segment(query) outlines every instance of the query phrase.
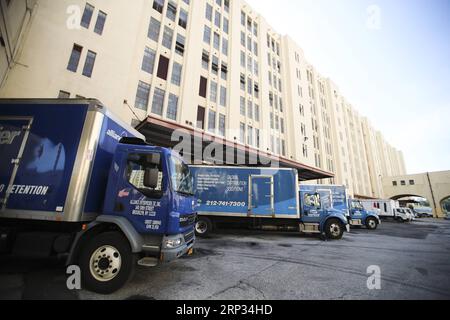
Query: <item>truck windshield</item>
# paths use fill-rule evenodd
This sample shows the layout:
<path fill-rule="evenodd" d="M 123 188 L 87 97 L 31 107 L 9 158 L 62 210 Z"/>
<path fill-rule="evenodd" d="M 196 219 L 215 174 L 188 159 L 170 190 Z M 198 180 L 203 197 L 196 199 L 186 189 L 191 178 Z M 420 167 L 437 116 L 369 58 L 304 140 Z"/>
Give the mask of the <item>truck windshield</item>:
<path fill-rule="evenodd" d="M 362 210 L 363 208 L 363 207 L 360 201 L 353 201 L 352 203 L 352 207 L 353 209 Z"/>
<path fill-rule="evenodd" d="M 176 157 L 171 157 L 170 166 L 171 164 L 171 173 L 173 189 L 177 192 L 186 195 L 194 195 L 193 184 L 193 178 L 188 166 L 180 159 Z"/>

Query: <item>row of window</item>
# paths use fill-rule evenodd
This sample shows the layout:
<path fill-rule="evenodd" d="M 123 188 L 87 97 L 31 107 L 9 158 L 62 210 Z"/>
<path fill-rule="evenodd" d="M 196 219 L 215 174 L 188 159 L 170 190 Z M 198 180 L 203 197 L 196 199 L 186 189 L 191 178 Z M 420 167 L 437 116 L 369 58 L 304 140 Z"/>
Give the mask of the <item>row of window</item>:
<path fill-rule="evenodd" d="M 156 42 L 159 42 L 160 32 L 161 26 L 161 22 L 156 19 L 152 17 L 150 21 L 148 32 L 148 38 Z M 162 38 L 162 44 L 166 49 L 172 50 L 173 41 L 174 33 L 173 29 L 165 25 Z M 175 45 L 175 52 L 183 57 L 185 48 L 185 38 L 182 34 L 177 34 Z"/>
<path fill-rule="evenodd" d="M 252 32 L 256 38 L 258 35 L 258 25 L 256 22 L 252 21 L 251 17 L 247 16 L 245 12 L 241 11 L 241 24 L 242 26 L 247 28 L 248 32 Z"/>
<path fill-rule="evenodd" d="M 267 46 L 270 50 L 271 48 L 273 52 L 277 54 L 277 56 L 280 56 L 280 46 L 278 42 L 269 35 L 271 34 L 267 34 Z"/>
<path fill-rule="evenodd" d="M 202 66 L 204 69 L 209 71 L 210 67 L 210 61 L 211 63 L 211 71 L 214 75 L 218 76 L 219 70 L 219 65 L 220 67 L 221 78 L 226 81 L 227 80 L 228 72 L 228 67 L 227 63 L 223 62 L 219 63 L 219 58 L 213 55 L 211 60 L 210 58 L 210 54 L 207 50 L 203 50 L 202 57 Z"/>
<path fill-rule="evenodd" d="M 257 122 L 261 121 L 260 120 L 260 109 L 259 105 L 255 104 L 251 101 L 249 100 L 245 101 L 247 100 L 243 97 L 240 97 L 240 115 L 248 118 Z"/>
<path fill-rule="evenodd" d="M 95 8 L 95 7 L 88 3 L 87 2 L 82 16 L 80 25 L 85 28 L 89 29 L 94 12 Z M 107 15 L 104 11 L 99 11 L 97 17 L 96 24 L 95 22 L 94 32 L 100 35 L 102 35 L 106 21 Z"/>
<path fill-rule="evenodd" d="M 273 93 L 274 92 L 269 92 L 269 101 L 270 107 L 274 107 L 277 111 L 279 108 L 280 112 L 284 112 L 282 96 L 278 97 L 278 95 Z"/>
<path fill-rule="evenodd" d="M 260 75 L 259 74 L 259 65 L 256 59 L 255 60 L 250 56 L 247 57 L 244 51 L 241 51 L 241 67 L 243 68 L 247 68 L 248 71 L 256 76 Z"/>
<path fill-rule="evenodd" d="M 404 180 L 401 180 L 400 183 L 401 186 L 406 186 L 407 184 L 408 183 Z M 409 180 L 409 185 L 413 186 L 414 184 L 415 186 L 415 180 Z M 398 181 L 394 181 L 392 182 L 393 186 L 398 186 Z"/>
<path fill-rule="evenodd" d="M 178 10 L 177 5 L 176 3 L 170 0 L 169 0 L 167 5 L 166 16 L 167 18 L 173 22 L 177 21 L 176 20 Z M 178 25 L 185 29 L 187 28 L 188 20 L 188 12 L 182 8 L 180 8 L 178 20 Z M 163 14 L 165 4 L 165 0 L 154 0 L 152 8 L 161 14 Z M 189 0 L 183 0 L 185 3 L 189 5 Z"/>
<path fill-rule="evenodd" d="M 283 135 L 285 132 L 285 126 L 284 119 L 278 116 L 279 115 L 273 115 L 275 114 L 271 112 L 270 115 L 270 125 L 271 129 L 280 130 L 280 131 Z"/>
<path fill-rule="evenodd" d="M 255 41 L 253 41 L 251 36 L 250 35 L 246 36 L 245 32 L 242 31 L 241 34 L 241 46 L 245 48 L 250 52 L 254 52 L 252 53 L 256 56 L 258 56 L 258 44 L 255 39 Z"/>
<path fill-rule="evenodd" d="M 259 99 L 259 85 L 258 83 L 253 81 L 249 76 L 246 82 L 246 78 L 244 74 L 241 74 L 240 77 L 240 89 L 245 92 L 246 88 L 247 88 L 247 92 L 248 94 L 253 96 L 258 99 Z"/>
<path fill-rule="evenodd" d="M 217 129 L 218 134 L 225 137 L 226 131 L 226 116 L 222 114 L 217 115 L 217 112 L 213 110 L 209 110 L 208 115 L 208 131 L 213 132 L 211 133 L 216 133 Z M 197 111 L 197 121 L 196 126 L 200 129 L 205 130 L 206 109 L 202 106 L 198 106 Z"/>
<path fill-rule="evenodd" d="M 221 41 L 221 37 L 218 33 L 214 32 L 213 35 L 213 45 L 214 49 L 219 51 L 221 50 L 224 55 L 228 57 L 228 40 L 225 38 L 223 36 Z M 204 32 L 203 41 L 210 46 L 211 44 L 211 36 L 212 32 L 211 28 L 205 25 L 204 28 Z"/>
<path fill-rule="evenodd" d="M 229 32 L 229 21 L 224 15 L 223 18 L 221 14 L 219 11 L 215 11 L 214 16 L 214 24 L 217 28 L 222 29 L 227 35 Z M 206 3 L 206 9 L 205 16 L 208 21 L 212 22 L 213 20 L 213 8 L 210 4 Z"/>
<path fill-rule="evenodd" d="M 251 146 L 256 146 L 254 147 L 259 148 L 261 147 L 260 134 L 260 130 L 251 126 L 246 126 L 246 124 L 241 122 L 240 125 L 240 130 L 239 141 L 243 144 L 247 143 L 247 144 Z"/>
<path fill-rule="evenodd" d="M 281 154 L 282 156 L 286 156 L 286 145 L 285 140 L 279 139 L 281 138 L 276 138 L 273 136 L 271 136 L 270 139 L 270 151 L 274 153 Z"/>
<path fill-rule="evenodd" d="M 74 44 L 72 50 L 69 60 L 67 68 L 68 70 L 76 73 L 78 69 L 79 64 L 83 50 L 83 47 L 77 44 Z M 88 50 L 85 61 L 83 69 L 82 74 L 87 77 L 91 77 L 92 75 L 95 62 L 97 54 L 94 52 L 90 50 Z"/>
<path fill-rule="evenodd" d="M 147 110 L 149 101 L 151 85 L 142 81 L 139 81 L 136 95 L 135 106 L 140 109 Z M 152 113 L 159 116 L 163 116 L 163 112 L 166 95 L 166 91 L 159 88 L 155 88 L 153 95 L 151 110 Z M 177 120 L 178 112 L 178 102 L 179 98 L 175 94 L 169 93 L 168 96 L 168 104 L 166 114 L 166 118 L 173 120 Z"/>
<path fill-rule="evenodd" d="M 143 61 L 142 62 L 141 69 L 145 72 L 152 74 L 154 73 L 154 69 L 156 56 L 156 51 L 146 46 L 144 53 Z M 169 67 L 170 61 L 166 56 L 160 55 L 159 60 L 157 71 L 157 77 L 163 80 L 167 80 L 168 76 Z M 171 83 L 174 85 L 179 86 L 181 85 L 182 69 L 182 65 L 174 61 L 172 66 Z"/>

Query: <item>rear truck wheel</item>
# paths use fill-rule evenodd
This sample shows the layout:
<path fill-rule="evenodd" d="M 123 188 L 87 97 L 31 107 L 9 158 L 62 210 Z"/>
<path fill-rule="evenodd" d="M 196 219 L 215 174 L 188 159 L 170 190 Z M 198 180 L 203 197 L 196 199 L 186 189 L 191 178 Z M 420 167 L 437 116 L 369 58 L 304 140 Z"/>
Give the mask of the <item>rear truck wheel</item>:
<path fill-rule="evenodd" d="M 202 237 L 206 237 L 212 233 L 213 229 L 213 224 L 211 220 L 209 218 L 205 217 L 199 216 L 195 225 L 195 231 L 197 236 Z"/>
<path fill-rule="evenodd" d="M 344 232 L 344 226 L 340 221 L 335 219 L 330 219 L 332 220 L 327 221 L 325 225 L 325 232 L 328 239 L 334 240 L 338 240 L 342 239 Z"/>
<path fill-rule="evenodd" d="M 367 229 L 372 230 L 376 230 L 378 226 L 378 222 L 375 218 L 371 217 L 368 217 L 366 221 L 366 225 Z"/>
<path fill-rule="evenodd" d="M 97 235 L 90 240 L 82 250 L 79 262 L 82 275 L 82 283 L 84 288 L 97 293 L 104 294 L 111 294 L 123 287 L 132 276 L 136 265 L 136 257 L 132 252 L 128 240 L 119 232 L 105 232 Z"/>

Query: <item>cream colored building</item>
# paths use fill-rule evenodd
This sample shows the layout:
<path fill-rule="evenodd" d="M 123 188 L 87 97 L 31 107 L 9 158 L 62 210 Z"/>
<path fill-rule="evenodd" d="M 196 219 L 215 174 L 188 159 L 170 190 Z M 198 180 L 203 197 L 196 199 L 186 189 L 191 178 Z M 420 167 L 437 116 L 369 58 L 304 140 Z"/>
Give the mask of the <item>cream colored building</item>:
<path fill-rule="evenodd" d="M 2 11 L 0 27 L 2 38 L 9 40 L 0 49 L 0 75 L 2 80 L 0 98 L 32 98 L 82 97 L 97 98 L 130 124 L 134 124 L 150 115 L 181 125 L 198 129 L 272 154 L 335 174 L 335 178 L 318 183 L 346 184 L 352 194 L 370 197 L 383 197 L 381 177 L 405 174 L 403 155 L 387 143 L 341 94 L 333 82 L 320 74 L 306 59 L 301 48 L 288 36 L 279 34 L 243 0 L 212 0 L 57 0 L 0 0 Z"/>

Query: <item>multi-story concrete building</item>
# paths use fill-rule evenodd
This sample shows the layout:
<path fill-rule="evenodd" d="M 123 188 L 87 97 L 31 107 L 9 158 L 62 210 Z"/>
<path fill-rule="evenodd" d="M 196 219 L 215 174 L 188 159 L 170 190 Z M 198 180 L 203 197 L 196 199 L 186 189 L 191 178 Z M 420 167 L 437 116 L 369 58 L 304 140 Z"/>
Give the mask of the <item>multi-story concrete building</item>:
<path fill-rule="evenodd" d="M 0 0 L 2 12 L 0 27 L 1 34 L 0 67 L 2 82 L 0 98 L 67 98 L 86 97 L 99 99 L 127 122 L 135 125 L 150 116 L 178 125 L 202 131 L 238 144 L 260 150 L 326 172 L 334 173 L 335 177 L 319 183 L 347 184 L 352 194 L 371 197 L 382 196 L 381 177 L 405 174 L 402 154 L 392 148 L 346 100 L 332 81 L 320 75 L 306 59 L 301 48 L 288 36 L 278 34 L 264 19 L 242 0 L 117 0 L 59 0 Z"/>

